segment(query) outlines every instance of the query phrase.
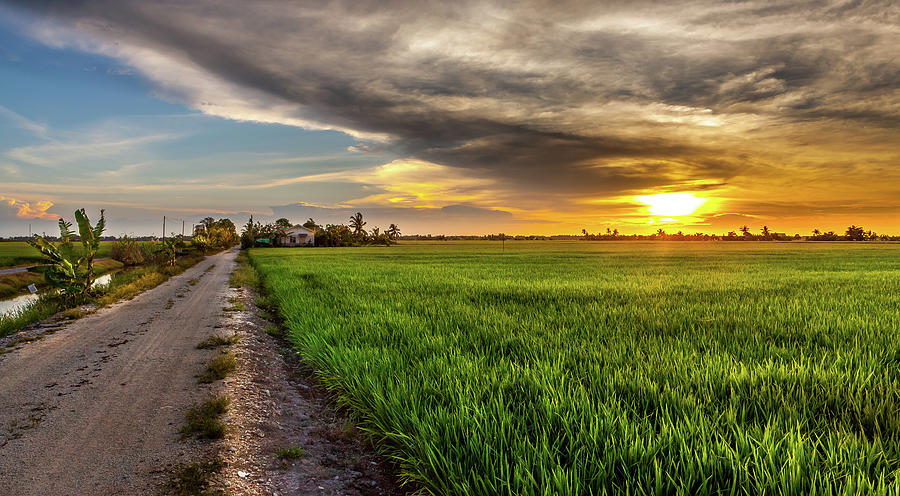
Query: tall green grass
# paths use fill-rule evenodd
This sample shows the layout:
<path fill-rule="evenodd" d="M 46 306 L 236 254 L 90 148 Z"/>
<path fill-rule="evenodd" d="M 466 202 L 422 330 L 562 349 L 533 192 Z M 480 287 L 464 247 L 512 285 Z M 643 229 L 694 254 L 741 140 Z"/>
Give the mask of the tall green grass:
<path fill-rule="evenodd" d="M 505 252 L 493 243 L 402 244 L 393 248 L 309 249 L 254 249 L 249 253 L 299 352 L 401 466 L 405 476 L 435 494 L 483 495 L 628 494 L 900 494 L 900 245 L 895 244 L 645 243 L 506 243 Z"/>

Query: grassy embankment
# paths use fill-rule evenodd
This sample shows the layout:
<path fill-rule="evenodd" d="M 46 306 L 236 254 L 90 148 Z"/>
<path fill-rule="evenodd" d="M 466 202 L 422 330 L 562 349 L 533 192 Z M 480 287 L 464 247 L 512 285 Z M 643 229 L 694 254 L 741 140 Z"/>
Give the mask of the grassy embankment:
<path fill-rule="evenodd" d="M 12 298 L 24 294 L 28 294 L 27 286 L 32 283 L 42 288 L 44 281 L 44 277 L 42 274 L 29 272 L 3 275 L 0 275 L 0 300 Z M 102 260 L 94 262 L 95 274 L 99 276 L 115 270 L 121 269 L 124 265 L 119 262 L 114 260 Z"/>
<path fill-rule="evenodd" d="M 124 299 L 131 299 L 142 292 L 155 287 L 172 277 L 183 272 L 203 259 L 205 255 L 197 253 L 189 252 L 183 256 L 173 266 L 161 266 L 153 265 L 137 267 L 114 274 L 109 284 L 98 289 L 99 294 L 92 298 L 87 299 L 78 304 L 92 303 L 99 307 L 107 306 Z M 45 319 L 59 312 L 77 306 L 73 304 L 68 304 L 61 299 L 50 296 L 41 298 L 23 310 L 12 315 L 0 316 L 0 337 L 14 333 L 31 323 Z M 96 262 L 100 265 L 106 261 Z"/>
<path fill-rule="evenodd" d="M 508 242 L 504 253 L 493 243 L 402 244 L 393 248 L 255 249 L 249 252 L 270 301 L 278 306 L 294 346 L 367 430 L 400 462 L 404 474 L 435 494 L 497 495 L 566 494 L 893 494 L 900 492 L 900 298 L 900 244 L 653 243 Z"/>

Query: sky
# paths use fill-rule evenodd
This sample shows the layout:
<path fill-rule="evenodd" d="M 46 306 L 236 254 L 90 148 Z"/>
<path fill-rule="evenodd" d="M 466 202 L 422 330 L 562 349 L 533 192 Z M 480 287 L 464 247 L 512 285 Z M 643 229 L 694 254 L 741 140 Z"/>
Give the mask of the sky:
<path fill-rule="evenodd" d="M 94 217 L 105 208 L 110 234 L 159 235 L 166 215 L 168 232 L 178 232 L 207 216 L 270 221 L 283 216 L 295 222 L 346 223 L 353 212 L 362 211 L 372 228 L 397 223 L 404 234 L 570 234 L 618 229 L 622 233 L 736 231 L 740 226 L 807 235 L 812 229 L 844 231 L 849 224 L 900 235 L 900 3 L 887 1 L 779 1 L 435 2 L 418 0 L 300 1 L 180 0 L 0 1 L 0 237 L 55 230 L 55 220 L 83 207 Z"/>

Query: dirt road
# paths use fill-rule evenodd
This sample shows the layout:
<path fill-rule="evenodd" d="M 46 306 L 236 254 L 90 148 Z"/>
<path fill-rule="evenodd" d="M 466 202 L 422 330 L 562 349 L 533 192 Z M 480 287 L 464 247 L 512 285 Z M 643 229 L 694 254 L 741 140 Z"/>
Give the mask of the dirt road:
<path fill-rule="evenodd" d="M 0 494 L 9 495 L 153 494 L 167 479 L 166 469 L 174 463 L 195 461 L 201 446 L 180 441 L 178 430 L 183 423 L 185 411 L 211 394 L 198 386 L 195 376 L 215 351 L 195 349 L 195 345 L 222 324 L 229 275 L 234 265 L 235 250 L 209 257 L 193 268 L 134 299 L 100 311 L 72 323 L 60 331 L 0 357 Z"/>

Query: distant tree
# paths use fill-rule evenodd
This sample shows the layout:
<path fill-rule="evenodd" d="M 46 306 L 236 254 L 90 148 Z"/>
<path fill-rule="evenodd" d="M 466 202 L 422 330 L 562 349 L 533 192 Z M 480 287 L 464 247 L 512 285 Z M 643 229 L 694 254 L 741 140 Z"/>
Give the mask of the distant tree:
<path fill-rule="evenodd" d="M 397 225 L 393 223 L 391 223 L 389 227 L 386 231 L 386 233 L 392 241 L 398 239 L 401 234 L 401 233 Z"/>
<path fill-rule="evenodd" d="M 727 237 L 732 237 L 730 238 L 737 237 L 737 236 L 736 232 L 732 231 L 729 231 L 727 235 Z"/>
<path fill-rule="evenodd" d="M 301 226 L 311 230 L 316 231 L 320 230 L 322 228 L 311 218 L 310 218 Z"/>
<path fill-rule="evenodd" d="M 768 239 L 770 236 L 770 232 L 767 226 L 763 226 L 762 230 L 761 231 L 764 238 Z"/>
<path fill-rule="evenodd" d="M 589 236 L 587 231 L 585 230 L 587 229 L 582 229 L 582 233 L 585 238 L 587 238 Z"/>
<path fill-rule="evenodd" d="M 253 220 L 253 216 L 251 215 L 248 220 L 247 224 L 245 224 L 241 233 L 241 244 L 242 248 L 246 248 L 254 246 L 257 232 L 256 227 Z"/>
<path fill-rule="evenodd" d="M 288 218 L 278 218 L 271 226 L 271 239 L 273 244 L 280 247 L 287 236 L 287 231 L 294 226 Z"/>
<path fill-rule="evenodd" d="M 606 233 L 608 237 L 609 236 L 613 233 L 611 233 L 611 230 L 608 226 L 606 229 Z"/>
<path fill-rule="evenodd" d="M 353 244 L 353 234 L 348 226 L 328 224 L 316 235 L 315 240 L 316 246 L 324 246 L 328 247 L 343 246 L 349 246 Z"/>
<path fill-rule="evenodd" d="M 350 227 L 354 235 L 358 238 L 364 237 L 366 233 L 364 227 L 367 223 L 363 220 L 363 216 L 359 211 L 356 214 L 350 217 Z"/>
<path fill-rule="evenodd" d="M 821 231 L 818 229 L 813 229 L 812 234 L 815 236 L 817 236 L 821 234 Z"/>
<path fill-rule="evenodd" d="M 666 236 L 666 232 L 661 228 L 659 228 L 656 233 L 656 236 L 660 237 L 664 237 Z"/>
<path fill-rule="evenodd" d="M 848 240 L 861 241 L 866 239 L 865 233 L 863 228 L 855 225 L 852 225 L 847 228 L 845 235 Z"/>
<path fill-rule="evenodd" d="M 201 225 L 207 230 L 211 228 L 215 223 L 217 221 L 211 217 L 206 217 L 200 221 L 200 225 Z"/>
<path fill-rule="evenodd" d="M 280 218 L 275 221 L 275 227 L 279 229 L 284 230 L 290 229 L 294 225 L 288 219 L 284 218 Z"/>
<path fill-rule="evenodd" d="M 617 237 L 619 235 L 619 231 L 617 229 L 613 229 L 613 231 L 612 233 L 614 237 Z"/>
<path fill-rule="evenodd" d="M 751 236 L 749 231 L 750 231 L 749 227 L 745 225 L 739 229 L 744 237 L 748 237 Z"/>

